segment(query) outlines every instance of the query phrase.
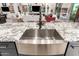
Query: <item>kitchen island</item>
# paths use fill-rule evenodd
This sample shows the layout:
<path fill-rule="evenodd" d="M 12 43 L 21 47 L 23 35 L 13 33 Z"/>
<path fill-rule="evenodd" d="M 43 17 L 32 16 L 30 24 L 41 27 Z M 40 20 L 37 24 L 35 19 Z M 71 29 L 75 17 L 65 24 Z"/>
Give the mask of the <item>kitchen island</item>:
<path fill-rule="evenodd" d="M 30 40 L 28 44 L 31 43 L 32 43 L 29 47 L 27 45 L 26 43 L 28 42 L 25 40 L 20 40 L 20 39 L 24 32 L 28 29 L 37 29 L 40 27 L 36 24 L 38 23 L 32 22 L 28 22 L 26 23 L 10 23 L 0 24 L 0 41 L 3 41 L 1 42 L 6 41 L 4 42 L 9 41 L 17 42 L 16 43 L 18 49 L 19 54 L 20 53 L 27 54 L 23 52 L 25 52 L 25 49 L 22 47 L 28 48 L 26 47 L 28 47 L 29 51 L 31 54 L 32 51 L 36 52 L 36 54 L 35 52 L 35 56 L 37 54 L 36 50 L 37 51 L 36 49 L 38 48 L 36 47 L 41 45 L 38 44 L 42 44 L 44 45 L 43 46 L 42 50 L 43 49 L 42 53 L 43 51 L 44 53 L 44 46 L 47 46 L 45 45 L 44 44 L 48 44 L 50 45 L 46 48 L 49 49 L 53 49 L 53 50 L 47 51 L 50 52 L 51 52 L 51 54 L 48 55 L 55 55 L 58 53 L 60 54 L 62 50 L 62 53 L 66 51 L 65 50 L 67 45 L 68 40 L 69 42 L 74 41 L 78 41 L 79 39 L 79 34 L 78 36 L 79 32 L 78 28 L 79 30 L 78 23 L 70 22 L 59 22 L 49 23 L 45 23 L 42 27 L 42 29 L 56 29 L 59 34 L 60 34 L 63 39 L 64 42 L 61 42 L 49 41 L 50 40 L 46 41 L 50 43 L 45 43 L 44 40 L 41 40 L 41 43 L 37 43 L 36 39 L 34 42 L 30 42 Z M 33 44 L 37 44 L 39 45 L 35 46 L 35 48 L 32 46 Z M 55 49 L 51 48 L 51 45 L 53 44 L 52 48 L 53 47 L 56 47 L 54 48 Z M 30 48 L 34 50 L 31 50 L 29 48 Z M 53 51 L 53 54 L 52 53 L 52 52 L 50 51 Z M 58 46 L 55 45 L 56 43 L 57 45 Z M 60 48 L 61 45 L 62 48 Z M 40 51 L 40 48 L 39 49 Z"/>

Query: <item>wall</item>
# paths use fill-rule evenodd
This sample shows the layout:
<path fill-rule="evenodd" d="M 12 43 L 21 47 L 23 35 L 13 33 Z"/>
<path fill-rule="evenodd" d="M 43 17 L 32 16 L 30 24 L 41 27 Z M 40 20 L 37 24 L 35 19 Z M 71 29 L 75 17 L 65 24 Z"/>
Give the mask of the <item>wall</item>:
<path fill-rule="evenodd" d="M 15 14 L 18 14 L 18 2 L 17 4 L 15 3 L 13 4 L 14 8 Z"/>
<path fill-rule="evenodd" d="M 56 3 L 50 3 L 49 8 L 49 12 L 50 14 L 52 9 L 54 14 L 55 12 Z"/>
<path fill-rule="evenodd" d="M 56 3 L 48 3 L 48 4 L 44 4 L 46 9 L 45 8 L 45 13 L 48 14 L 50 14 L 52 9 L 54 14 L 55 13 Z M 19 11 L 18 10 L 18 5 L 20 8 L 21 12 L 23 12 L 22 7 L 22 5 L 27 5 L 27 6 L 29 5 L 26 3 L 18 3 L 20 4 L 16 3 L 13 3 L 15 13 L 16 15 Z M 62 8 L 68 8 L 68 12 L 67 10 L 68 14 L 70 11 L 71 3 L 64 3 L 62 6 Z M 42 3 L 29 3 L 29 4 L 34 5 L 38 5 L 42 6 Z M 49 6 L 49 10 L 47 12 L 47 5 Z M 27 7 L 28 11 L 26 12 L 29 12 L 29 8 L 30 7 Z M 0 7 L 2 7 L 2 3 L 0 3 Z M 8 4 L 7 2 L 7 6 L 10 6 L 9 2 Z M 1 12 L 1 8 L 0 10 Z"/>
<path fill-rule="evenodd" d="M 62 4 L 62 7 L 60 8 L 68 8 L 67 12 L 69 13 L 71 9 L 71 5 L 73 4 L 70 3 L 66 3 Z"/>
<path fill-rule="evenodd" d="M 48 14 L 52 12 L 50 12 L 52 8 L 53 12 L 54 13 L 55 13 L 55 9 L 56 3 L 50 3 L 46 4 L 44 3 L 46 10 L 45 11 L 47 12 L 44 12 Z M 22 5 L 29 5 L 26 3 L 13 3 L 15 13 L 16 15 L 19 11 L 18 10 L 18 5 L 20 8 L 21 12 L 23 12 L 22 7 Z M 35 5 L 38 6 L 36 5 L 42 6 L 42 3 L 31 3 L 31 5 Z M 50 6 L 49 7 L 48 13 L 47 10 L 47 6 L 46 5 Z M 10 6 L 10 3 L 5 4 L 8 6 L 6 7 Z M 2 3 L 0 3 L 0 7 L 2 7 Z M 27 8 L 29 9 L 28 6 Z M 30 4 L 30 3 L 29 2 L 29 4 Z M 29 10 L 28 11 L 29 13 Z"/>
<path fill-rule="evenodd" d="M 60 19 L 69 20 L 70 15 L 71 11 L 72 4 L 70 3 L 63 3 L 61 8 L 60 15 Z M 64 9 L 65 9 L 65 10 L 64 11 Z"/>
<path fill-rule="evenodd" d="M 2 10 L 1 7 L 2 6 L 0 2 L 0 14 Z"/>

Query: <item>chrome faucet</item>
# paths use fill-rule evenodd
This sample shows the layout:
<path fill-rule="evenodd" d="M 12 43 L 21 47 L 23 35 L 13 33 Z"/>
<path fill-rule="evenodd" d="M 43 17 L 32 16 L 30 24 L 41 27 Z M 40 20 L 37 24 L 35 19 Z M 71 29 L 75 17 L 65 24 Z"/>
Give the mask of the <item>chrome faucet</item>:
<path fill-rule="evenodd" d="M 39 16 L 39 21 L 38 26 L 39 24 L 39 29 L 41 29 L 43 24 L 41 20 L 42 19 L 41 12 L 41 7 L 40 5 Z"/>

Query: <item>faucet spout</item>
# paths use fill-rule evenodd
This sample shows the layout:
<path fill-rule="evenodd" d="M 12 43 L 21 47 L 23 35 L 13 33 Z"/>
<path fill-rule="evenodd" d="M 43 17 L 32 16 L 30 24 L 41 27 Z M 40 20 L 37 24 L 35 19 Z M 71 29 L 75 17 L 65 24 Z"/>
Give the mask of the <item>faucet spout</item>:
<path fill-rule="evenodd" d="M 41 29 L 43 24 L 41 20 L 42 19 L 41 12 L 41 8 L 40 6 L 39 15 L 39 21 L 38 26 L 39 24 L 39 29 Z"/>

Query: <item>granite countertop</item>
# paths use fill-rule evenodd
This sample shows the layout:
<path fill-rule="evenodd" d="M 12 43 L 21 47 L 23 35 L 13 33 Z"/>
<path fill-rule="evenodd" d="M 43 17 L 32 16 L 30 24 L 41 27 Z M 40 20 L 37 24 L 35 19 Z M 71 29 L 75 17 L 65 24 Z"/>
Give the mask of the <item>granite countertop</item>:
<path fill-rule="evenodd" d="M 10 23 L 0 24 L 0 41 L 18 41 L 22 35 L 25 31 L 27 29 L 38 29 L 39 28 L 37 24 L 38 23 L 32 22 L 24 22 L 22 23 Z M 44 23 L 46 24 L 42 26 L 42 29 L 56 29 L 59 33 L 64 39 L 66 41 L 79 41 L 79 29 L 78 31 L 79 27 L 78 25 L 79 25 L 78 23 L 70 22 L 56 22 L 54 23 Z"/>
<path fill-rule="evenodd" d="M 38 28 L 38 27 L 36 27 L 36 23 L 5 23 L 5 24 L 0 24 L 0 41 L 16 41 L 16 40 L 19 40 L 22 35 L 26 29 L 32 28 L 32 27 L 36 29 L 36 28 Z M 31 25 L 31 24 L 33 24 Z M 32 26 L 32 25 L 34 25 Z"/>
<path fill-rule="evenodd" d="M 53 26 L 51 23 L 47 23 L 48 26 L 45 28 L 49 28 L 49 30 L 51 26 L 51 30 L 53 28 L 55 28 L 64 39 L 66 41 L 79 41 L 79 23 L 69 22 L 55 22 L 57 23 L 53 23 Z"/>

